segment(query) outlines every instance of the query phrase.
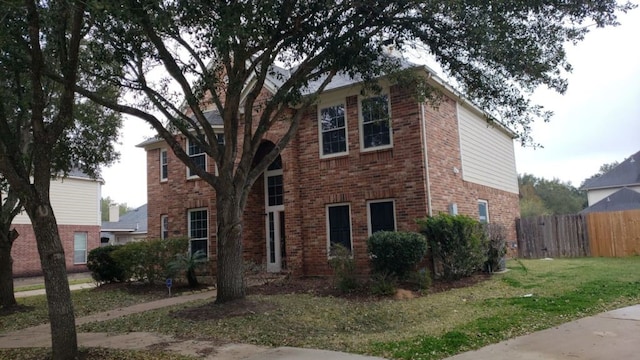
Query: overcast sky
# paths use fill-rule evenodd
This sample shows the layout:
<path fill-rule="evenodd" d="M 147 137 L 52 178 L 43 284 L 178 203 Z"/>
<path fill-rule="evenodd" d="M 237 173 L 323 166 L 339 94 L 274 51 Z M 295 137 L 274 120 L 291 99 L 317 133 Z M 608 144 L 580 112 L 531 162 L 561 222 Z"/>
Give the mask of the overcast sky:
<path fill-rule="evenodd" d="M 542 144 L 545 148 L 521 148 L 519 144 L 515 143 L 517 171 L 550 179 L 557 178 L 577 186 L 586 178 L 596 173 L 602 164 L 622 160 L 640 150 L 640 45 L 640 8 L 619 16 L 620 26 L 614 28 L 594 29 L 587 35 L 585 40 L 577 45 L 568 47 L 568 58 L 574 69 L 568 77 L 569 86 L 565 96 L 542 90 L 535 93 L 534 100 L 555 113 L 550 123 L 534 123 L 532 134 L 535 142 Z M 146 202 L 146 160 L 145 151 L 134 146 L 147 138 L 154 135 L 154 131 L 143 121 L 135 118 L 125 118 L 118 148 L 121 154 L 120 162 L 102 170 L 102 177 L 105 181 L 101 195 L 136 208 Z"/>

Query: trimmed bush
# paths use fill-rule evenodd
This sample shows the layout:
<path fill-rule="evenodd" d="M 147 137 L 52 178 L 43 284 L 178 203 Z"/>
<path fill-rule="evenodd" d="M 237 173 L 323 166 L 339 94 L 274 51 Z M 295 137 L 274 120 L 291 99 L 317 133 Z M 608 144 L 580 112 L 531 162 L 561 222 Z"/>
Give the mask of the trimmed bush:
<path fill-rule="evenodd" d="M 469 276 L 481 269 L 487 260 L 488 237 L 480 223 L 476 220 L 464 215 L 441 214 L 433 217 L 417 220 L 422 229 L 421 232 L 426 236 L 434 264 L 435 276 L 448 280 L 454 280 Z"/>
<path fill-rule="evenodd" d="M 386 274 L 403 279 L 408 274 L 415 269 L 418 263 L 422 260 L 426 253 L 427 249 L 427 243 L 425 239 L 421 234 L 408 232 L 397 232 L 381 231 L 373 234 L 367 241 L 367 245 L 372 271 L 377 274 Z"/>
<path fill-rule="evenodd" d="M 169 268 L 169 263 L 176 258 L 176 254 L 182 254 L 188 251 L 188 239 L 181 239 L 161 239 L 147 240 L 129 243 L 118 247 L 112 254 L 112 256 L 124 271 L 126 278 L 141 281 L 146 281 L 152 284 L 156 281 L 163 281 L 170 273 Z"/>
<path fill-rule="evenodd" d="M 113 259 L 112 254 L 120 246 L 112 245 L 107 246 L 96 248 L 90 251 L 88 255 L 87 264 L 88 269 L 91 271 L 91 275 L 94 280 L 101 283 L 120 282 L 125 280 L 125 273 L 121 266 Z"/>

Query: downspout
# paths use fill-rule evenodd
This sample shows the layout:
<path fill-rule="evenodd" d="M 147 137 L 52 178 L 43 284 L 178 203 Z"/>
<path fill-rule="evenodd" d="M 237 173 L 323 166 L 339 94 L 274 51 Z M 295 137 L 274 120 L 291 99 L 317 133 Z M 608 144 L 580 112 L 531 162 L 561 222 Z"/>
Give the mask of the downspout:
<path fill-rule="evenodd" d="M 432 207 L 431 197 L 430 180 L 429 176 L 427 143 L 426 128 L 425 103 L 421 101 L 420 106 L 420 110 L 421 136 L 423 150 L 424 156 L 424 167 L 427 195 L 428 216 L 431 217 L 433 216 Z"/>

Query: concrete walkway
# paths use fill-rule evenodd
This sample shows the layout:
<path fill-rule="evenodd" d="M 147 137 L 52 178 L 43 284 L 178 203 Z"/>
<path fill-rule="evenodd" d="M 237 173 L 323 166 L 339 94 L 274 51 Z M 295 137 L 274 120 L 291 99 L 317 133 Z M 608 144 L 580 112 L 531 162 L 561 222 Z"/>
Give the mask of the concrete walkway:
<path fill-rule="evenodd" d="M 448 360 L 562 360 L 577 360 L 640 359 L 640 304 L 588 317 L 564 324 L 557 327 L 537 332 L 485 347 L 478 350 L 461 354 L 448 358 Z"/>

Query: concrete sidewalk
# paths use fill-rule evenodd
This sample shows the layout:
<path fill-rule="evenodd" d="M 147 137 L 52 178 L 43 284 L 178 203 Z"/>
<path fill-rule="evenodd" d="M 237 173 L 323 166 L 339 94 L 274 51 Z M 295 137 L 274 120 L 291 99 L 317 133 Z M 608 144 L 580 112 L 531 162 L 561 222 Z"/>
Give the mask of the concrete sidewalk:
<path fill-rule="evenodd" d="M 461 354 L 448 358 L 448 360 L 554 360 L 566 359 L 595 360 L 624 359 L 640 359 L 640 304 L 588 317 L 564 324 L 557 327 L 537 332 L 485 347 L 478 350 Z"/>

